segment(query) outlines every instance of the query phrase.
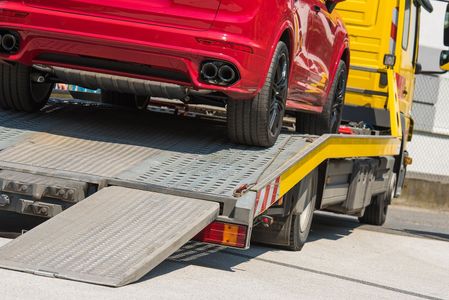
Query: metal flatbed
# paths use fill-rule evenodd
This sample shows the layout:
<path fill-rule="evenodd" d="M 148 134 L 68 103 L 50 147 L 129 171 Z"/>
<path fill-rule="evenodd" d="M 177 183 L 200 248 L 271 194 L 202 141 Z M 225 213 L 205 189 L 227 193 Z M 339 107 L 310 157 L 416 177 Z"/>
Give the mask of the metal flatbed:
<path fill-rule="evenodd" d="M 122 201 L 106 193 L 112 187 L 130 190 L 122 196 L 123 201 L 133 201 L 133 195 L 144 191 L 160 201 L 167 198 L 166 204 L 170 214 L 181 214 L 175 200 L 203 203 L 218 203 L 216 215 L 210 218 L 214 211 L 195 222 L 189 219 L 184 225 L 191 229 L 169 245 L 152 245 L 146 240 L 140 240 L 140 246 L 126 254 L 133 258 L 141 250 L 157 247 L 163 254 L 151 263 L 145 258 L 139 259 L 136 273 L 119 278 L 107 279 L 107 272 L 92 276 L 79 269 L 77 274 L 62 274 L 50 262 L 73 245 L 83 244 L 86 239 L 105 241 L 97 247 L 111 247 L 103 231 L 89 231 L 81 223 L 77 225 L 83 234 L 75 235 L 76 228 L 66 233 L 60 231 L 56 233 L 71 239 L 72 244 L 50 242 L 54 237 L 42 235 L 43 230 L 38 227 L 26 234 L 12 246 L 0 249 L 0 266 L 39 274 L 116 286 L 136 280 L 170 255 L 214 220 L 247 226 L 246 248 L 250 245 L 251 230 L 255 219 L 264 213 L 313 170 L 326 160 L 333 159 L 391 156 L 399 155 L 401 144 L 399 139 L 389 136 L 357 136 L 327 135 L 320 137 L 298 135 L 287 131 L 281 135 L 275 146 L 269 149 L 234 145 L 225 140 L 225 124 L 211 120 L 198 120 L 145 112 L 126 111 L 110 107 L 63 104 L 53 104 L 36 114 L 24 114 L 0 111 L 0 172 L 12 172 L 0 181 L 4 190 L 13 189 L 19 193 L 32 195 L 32 199 L 18 208 L 10 208 L 26 213 L 27 203 L 54 191 L 50 188 L 42 187 L 41 181 L 51 178 L 55 180 L 56 189 L 67 181 L 85 184 L 86 199 L 82 203 L 104 202 L 115 208 Z M 75 220 L 84 213 L 93 212 L 90 217 L 95 219 L 105 213 L 98 206 L 80 203 L 68 209 L 42 225 L 48 233 L 60 226 L 68 226 L 66 218 Z M 11 253 L 28 248 L 38 239 L 48 241 L 55 249 L 43 265 L 39 260 L 29 260 L 27 266 L 20 262 L 20 257 L 12 258 Z M 124 221 L 113 225 L 127 229 L 142 223 L 138 221 L 130 224 L 125 221 L 137 213 L 131 209 L 122 211 Z M 86 260 L 93 253 L 84 252 L 75 257 L 78 261 Z M 25 182 L 22 174 L 37 176 L 39 180 Z M 71 269 L 69 264 L 62 266 L 63 271 Z M 96 224 L 109 229 L 110 224 Z M 152 209 L 152 203 L 148 200 L 148 210 Z M 166 226 L 157 228 L 161 231 L 167 230 Z M 178 222 L 174 221 L 168 227 L 172 227 Z M 161 221 L 156 218 L 154 225 Z M 117 211 L 109 209 L 110 214 Z M 44 207 L 44 213 L 50 208 Z"/>

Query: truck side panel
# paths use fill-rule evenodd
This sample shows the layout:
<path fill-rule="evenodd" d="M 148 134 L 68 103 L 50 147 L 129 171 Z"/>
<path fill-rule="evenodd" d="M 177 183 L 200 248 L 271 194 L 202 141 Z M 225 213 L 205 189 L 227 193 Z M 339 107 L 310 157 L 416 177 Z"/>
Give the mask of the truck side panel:
<path fill-rule="evenodd" d="M 349 31 L 351 47 L 351 70 L 348 85 L 348 92 L 346 98 L 346 103 L 350 105 L 369 106 L 375 108 L 384 108 L 385 106 L 388 90 L 385 75 L 376 71 L 379 69 L 385 69 L 384 62 L 384 54 L 391 54 L 391 39 L 390 39 L 394 10 L 397 6 L 396 1 L 366 0 L 348 0 L 340 4 L 337 8 L 340 14 L 343 18 Z M 365 93 L 353 92 L 354 89 L 361 91 L 366 91 Z M 371 72 L 362 69 L 371 69 Z"/>

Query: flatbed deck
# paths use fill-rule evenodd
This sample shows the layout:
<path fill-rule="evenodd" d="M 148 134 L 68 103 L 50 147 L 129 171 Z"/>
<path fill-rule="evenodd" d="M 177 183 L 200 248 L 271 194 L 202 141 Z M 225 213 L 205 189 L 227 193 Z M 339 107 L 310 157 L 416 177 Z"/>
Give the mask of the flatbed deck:
<path fill-rule="evenodd" d="M 262 148 L 236 145 L 227 141 L 223 122 L 211 120 L 197 120 L 156 113 L 131 111 L 100 105 L 69 104 L 53 100 L 55 104 L 47 106 L 41 113 L 28 114 L 0 111 L 0 169 L 4 169 L 86 182 L 103 186 L 114 185 L 220 202 L 222 203 L 221 216 L 230 217 L 241 195 L 248 191 L 261 192 L 270 184 L 274 185 L 281 175 L 288 177 L 302 167 L 301 173 L 307 173 L 329 157 L 343 157 L 393 155 L 399 151 L 399 141 L 390 137 L 330 136 L 316 137 L 284 132 L 274 147 Z M 277 190 L 281 196 L 292 187 L 287 178 L 285 187 Z M 304 163 L 304 156 L 315 156 Z M 243 207 L 250 209 L 242 200 Z M 300 179 L 295 175 L 296 184 Z"/>
<path fill-rule="evenodd" d="M 53 101 L 39 113 L 28 114 L 0 111 L 0 204 L 2 210 L 53 218 L 18 239 L 13 248 L 0 249 L 0 267 L 29 272 L 35 274 L 83 281 L 114 286 L 119 286 L 136 280 L 174 252 L 210 224 L 228 224 L 231 235 L 240 240 L 238 248 L 249 248 L 253 226 L 276 202 L 326 160 L 346 159 L 350 163 L 356 158 L 364 159 L 399 155 L 401 146 L 400 140 L 391 136 L 324 135 L 320 137 L 296 134 L 290 130 L 283 132 L 274 147 L 260 148 L 232 144 L 227 141 L 223 119 L 196 119 L 152 112 L 127 111 L 121 108 L 76 102 Z M 139 247 L 129 250 L 128 257 L 140 257 L 135 265 L 129 265 L 129 270 L 111 278 L 107 272 L 92 275 L 82 267 L 72 274 L 72 265 L 83 265 L 83 261 L 92 259 L 102 261 L 95 253 L 103 253 L 109 249 L 118 249 L 110 232 L 145 232 L 154 227 L 155 231 L 149 231 L 147 236 L 161 236 L 150 243 L 147 238 L 139 239 Z M 42 239 L 41 245 L 53 245 L 53 253 L 39 252 L 42 257 L 48 255 L 48 259 L 21 258 L 14 255 L 21 249 L 28 249 Z M 70 261 L 54 266 L 51 261 L 60 259 L 61 254 L 84 244 L 88 239 L 97 242 L 96 251 L 74 251 L 78 254 L 67 256 Z M 196 212 L 213 205 L 208 213 L 196 219 L 187 219 L 186 209 L 179 210 L 178 200 L 190 204 L 190 209 Z M 337 192 L 342 203 L 353 185 L 347 183 L 328 187 Z M 386 177 L 377 175 L 372 178 L 378 192 L 385 192 Z M 343 174 L 336 162 L 337 178 L 348 177 L 353 170 L 347 163 Z M 163 237 L 166 231 L 177 226 L 187 229 L 169 238 Z M 132 237 L 123 234 L 118 237 L 123 248 Z M 124 265 L 119 254 L 111 259 L 113 263 Z M 148 249 L 148 257 L 142 256 L 138 249 Z M 147 201 L 136 197 L 147 192 Z M 159 218 L 161 209 L 170 217 Z M 132 209 L 143 205 L 148 212 L 148 218 L 143 208 Z M 85 214 L 91 222 L 83 222 Z M 72 202 L 68 208 L 62 203 Z M 49 236 L 42 232 L 55 232 Z M 120 196 L 113 195 L 120 190 Z"/>
<path fill-rule="evenodd" d="M 304 138 L 296 135 L 284 134 L 274 148 L 267 149 L 235 145 L 228 142 L 225 137 L 225 126 L 219 122 L 200 120 L 187 120 L 168 115 L 145 112 L 126 111 L 109 107 L 59 104 L 47 107 L 43 112 L 31 115 L 4 111 L 0 112 L 0 168 L 85 181 L 96 184 L 111 182 L 116 184 L 140 186 L 144 189 L 163 191 L 223 202 L 235 202 L 234 191 L 243 185 L 260 182 L 301 149 L 308 145 Z"/>

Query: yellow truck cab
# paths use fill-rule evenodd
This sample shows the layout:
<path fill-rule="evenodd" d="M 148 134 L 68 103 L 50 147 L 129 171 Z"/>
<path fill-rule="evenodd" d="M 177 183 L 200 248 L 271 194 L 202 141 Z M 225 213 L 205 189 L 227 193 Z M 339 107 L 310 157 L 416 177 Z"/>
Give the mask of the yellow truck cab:
<path fill-rule="evenodd" d="M 398 175 L 398 179 L 396 195 L 400 195 L 402 185 L 405 177 L 406 165 L 411 162 L 406 151 L 406 143 L 411 140 L 413 129 L 413 121 L 411 116 L 415 79 L 415 74 L 420 72 L 421 68 L 417 61 L 418 55 L 420 16 L 421 8 L 430 12 L 434 9 L 428 0 L 348 0 L 339 4 L 337 9 L 344 20 L 349 31 L 351 47 L 351 64 L 349 76 L 344 119 L 355 122 L 363 122 L 365 126 L 382 131 L 391 131 L 391 135 L 402 139 L 402 154 L 397 159 L 395 170 Z"/>

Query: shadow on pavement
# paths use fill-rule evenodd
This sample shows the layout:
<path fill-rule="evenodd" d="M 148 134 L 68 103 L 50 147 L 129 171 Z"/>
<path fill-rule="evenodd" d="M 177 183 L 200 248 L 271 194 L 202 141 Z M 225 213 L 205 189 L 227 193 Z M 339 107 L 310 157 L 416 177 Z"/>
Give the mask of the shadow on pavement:
<path fill-rule="evenodd" d="M 449 242 L 449 234 L 434 232 L 427 231 L 413 230 L 404 229 L 403 232 L 411 235 L 417 237 L 432 239 L 438 240 L 445 241 Z"/>
<path fill-rule="evenodd" d="M 244 263 L 257 258 L 266 252 L 287 251 L 280 247 L 255 244 L 248 250 L 241 251 L 233 249 L 229 249 L 219 246 L 210 245 L 194 242 L 190 242 L 179 250 L 166 261 L 160 265 L 140 280 L 141 282 L 164 275 L 187 266 L 193 265 L 225 271 L 231 272 L 235 272 L 240 264 Z M 309 242 L 325 239 L 330 240 L 337 240 L 349 235 L 357 228 L 361 226 L 357 219 L 348 217 L 324 213 L 316 213 L 309 238 Z"/>
<path fill-rule="evenodd" d="M 279 247 L 269 246 L 254 244 L 249 250 L 243 251 L 225 248 L 220 246 L 200 243 L 191 241 L 172 255 L 172 256 L 140 280 L 141 282 L 161 276 L 186 267 L 190 265 L 194 265 L 229 272 L 234 272 L 238 270 L 238 266 L 246 262 L 256 259 L 264 261 L 260 256 L 268 252 L 287 251 Z M 335 241 L 346 237 L 353 233 L 355 229 L 403 235 L 421 238 L 425 238 L 445 241 L 449 241 L 449 235 L 442 233 L 418 230 L 381 227 L 360 224 L 356 218 L 328 213 L 318 212 L 315 214 L 309 239 L 309 243 L 320 240 L 331 240 Z M 9 238 L 14 238 L 19 235 L 24 230 L 29 230 L 43 222 L 42 219 L 29 216 L 22 216 L 12 213 L 4 212 L 0 212 L 0 237 Z M 19 216 L 22 226 L 15 225 Z"/>
<path fill-rule="evenodd" d="M 362 226 L 357 219 L 352 217 L 319 212 L 315 213 L 311 230 L 309 237 L 308 242 L 311 242 L 323 239 L 330 240 L 338 240 L 345 237 L 349 235 L 356 229 Z"/>

